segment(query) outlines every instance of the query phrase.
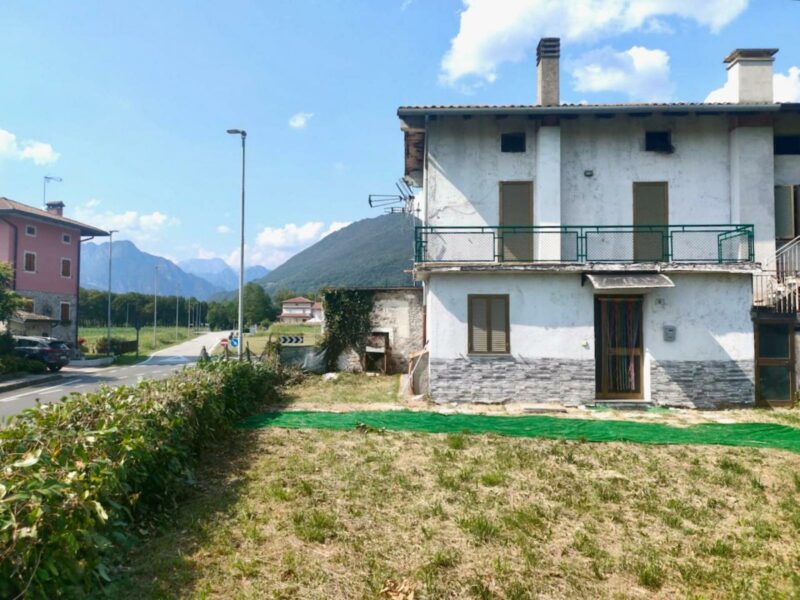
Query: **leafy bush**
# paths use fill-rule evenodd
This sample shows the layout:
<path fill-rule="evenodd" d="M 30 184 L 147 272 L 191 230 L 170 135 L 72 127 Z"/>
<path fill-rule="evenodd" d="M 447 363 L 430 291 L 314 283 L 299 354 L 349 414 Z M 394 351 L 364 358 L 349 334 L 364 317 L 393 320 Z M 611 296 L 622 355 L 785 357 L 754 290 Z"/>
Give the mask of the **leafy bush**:
<path fill-rule="evenodd" d="M 132 542 L 132 524 L 154 510 L 175 504 L 176 498 L 191 478 L 191 469 L 199 448 L 222 437 L 242 415 L 252 411 L 262 400 L 272 396 L 281 376 L 263 365 L 232 362 L 205 364 L 160 381 L 145 381 L 134 387 L 105 388 L 96 393 L 66 398 L 62 403 L 25 411 L 5 428 L 0 428 L 0 468 L 4 473 L 0 485 L 0 598 L 23 596 L 56 598 L 77 596 L 109 579 L 106 558 L 110 549 Z"/>
<path fill-rule="evenodd" d="M 116 354 L 122 354 L 136 350 L 136 344 L 135 340 L 126 340 L 112 337 L 110 340 L 111 353 Z M 101 337 L 96 340 L 95 345 L 95 353 L 104 355 L 108 354 L 109 340 L 107 337 Z"/>
<path fill-rule="evenodd" d="M 325 327 L 325 335 L 321 345 L 325 352 L 326 366 L 328 370 L 335 370 L 339 356 L 348 348 L 352 348 L 359 356 L 363 356 L 365 350 L 367 339 L 372 329 L 371 314 L 374 303 L 374 292 L 370 290 L 348 289 L 327 289 L 323 295 L 323 308 L 326 322 Z"/>
<path fill-rule="evenodd" d="M 37 374 L 46 372 L 46 366 L 42 361 L 30 359 L 20 356 L 10 354 L 0 356 L 0 375 L 4 375 L 14 373 L 28 373 Z"/>

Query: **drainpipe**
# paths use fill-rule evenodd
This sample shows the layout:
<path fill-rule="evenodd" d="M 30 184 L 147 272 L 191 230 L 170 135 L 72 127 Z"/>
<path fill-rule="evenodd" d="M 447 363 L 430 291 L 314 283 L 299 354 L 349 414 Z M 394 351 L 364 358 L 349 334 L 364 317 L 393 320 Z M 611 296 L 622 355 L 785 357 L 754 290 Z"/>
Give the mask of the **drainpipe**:
<path fill-rule="evenodd" d="M 15 224 L 4 217 L 0 217 L 0 220 L 8 224 L 13 230 L 13 247 L 12 254 L 13 252 L 12 273 L 12 289 L 16 291 L 16 279 L 17 263 L 18 253 L 17 249 L 18 241 L 18 229 Z"/>

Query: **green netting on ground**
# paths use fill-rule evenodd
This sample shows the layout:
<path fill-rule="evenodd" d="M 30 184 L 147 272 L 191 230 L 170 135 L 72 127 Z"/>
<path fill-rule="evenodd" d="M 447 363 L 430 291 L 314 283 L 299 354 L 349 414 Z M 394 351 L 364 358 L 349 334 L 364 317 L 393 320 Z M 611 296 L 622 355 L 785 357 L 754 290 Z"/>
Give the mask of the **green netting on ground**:
<path fill-rule="evenodd" d="M 360 425 L 388 430 L 436 433 L 489 433 L 507 436 L 579 440 L 598 442 L 615 441 L 654 444 L 694 444 L 735 446 L 782 449 L 800 453 L 800 429 L 770 423 L 703 424 L 681 427 L 656 423 L 610 420 L 576 419 L 545 416 L 495 416 L 403 411 L 365 411 L 343 412 L 286 411 L 259 414 L 244 420 L 240 426 L 247 428 L 276 427 L 298 429 L 323 429 L 346 430 L 355 428 Z"/>

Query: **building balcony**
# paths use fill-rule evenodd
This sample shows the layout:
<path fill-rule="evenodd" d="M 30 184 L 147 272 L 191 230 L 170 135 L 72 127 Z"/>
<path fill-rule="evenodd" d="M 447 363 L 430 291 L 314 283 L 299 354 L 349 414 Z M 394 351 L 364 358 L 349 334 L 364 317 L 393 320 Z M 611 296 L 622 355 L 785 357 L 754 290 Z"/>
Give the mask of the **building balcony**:
<path fill-rule="evenodd" d="M 754 262 L 754 229 L 752 225 L 716 224 L 693 225 L 624 225 L 498 226 L 417 226 L 415 234 L 415 261 L 417 265 L 458 264 L 498 265 L 517 264 L 563 265 L 664 263 L 682 265 L 733 265 Z"/>

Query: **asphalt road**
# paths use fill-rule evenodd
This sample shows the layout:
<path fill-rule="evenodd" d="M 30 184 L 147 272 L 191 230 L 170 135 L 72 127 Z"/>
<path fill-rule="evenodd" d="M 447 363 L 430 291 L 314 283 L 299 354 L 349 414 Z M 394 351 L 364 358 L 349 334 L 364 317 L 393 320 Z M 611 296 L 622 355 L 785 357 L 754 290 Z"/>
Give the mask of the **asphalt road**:
<path fill-rule="evenodd" d="M 84 393 L 94 391 L 102 385 L 113 387 L 135 384 L 142 379 L 161 379 L 189 364 L 197 361 L 203 346 L 211 353 L 213 347 L 226 334 L 221 332 L 212 332 L 157 352 L 145 361 L 136 365 L 90 369 L 65 367 L 61 372 L 61 381 L 53 381 L 0 394 L 0 419 L 17 413 L 26 408 L 35 406 L 37 399 L 44 404 L 56 402 L 73 393 Z"/>

